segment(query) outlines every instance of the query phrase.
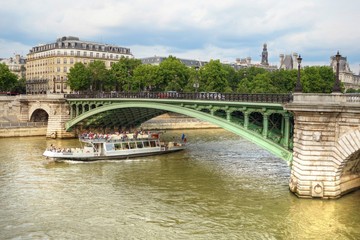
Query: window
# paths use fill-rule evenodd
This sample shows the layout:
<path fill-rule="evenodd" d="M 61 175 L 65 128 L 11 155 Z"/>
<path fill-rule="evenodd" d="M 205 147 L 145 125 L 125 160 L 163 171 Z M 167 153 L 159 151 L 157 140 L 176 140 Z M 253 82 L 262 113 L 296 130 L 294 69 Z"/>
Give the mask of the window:
<path fill-rule="evenodd" d="M 63 71 L 66 73 L 67 71 L 67 67 L 64 67 Z"/>
<path fill-rule="evenodd" d="M 99 58 L 99 53 L 96 53 L 96 58 Z"/>
<path fill-rule="evenodd" d="M 90 57 L 93 57 L 93 52 L 90 52 Z"/>
<path fill-rule="evenodd" d="M 87 56 L 87 52 L 84 51 L 83 54 L 84 58 L 85 57 Z"/>
<path fill-rule="evenodd" d="M 61 62 L 60 58 L 57 58 L 57 63 L 60 64 L 60 60 Z"/>
<path fill-rule="evenodd" d="M 102 58 L 105 58 L 105 53 L 103 53 L 102 56 Z"/>
<path fill-rule="evenodd" d="M 77 51 L 77 56 L 80 56 L 80 51 Z"/>
<path fill-rule="evenodd" d="M 67 58 L 64 58 L 63 61 L 64 64 L 67 64 Z"/>
<path fill-rule="evenodd" d="M 70 54 L 72 57 L 74 55 L 74 51 L 71 51 Z"/>
<path fill-rule="evenodd" d="M 57 67 L 57 72 L 60 72 L 60 67 Z"/>
<path fill-rule="evenodd" d="M 74 63 L 74 59 L 72 58 L 70 58 L 70 64 L 73 64 Z"/>

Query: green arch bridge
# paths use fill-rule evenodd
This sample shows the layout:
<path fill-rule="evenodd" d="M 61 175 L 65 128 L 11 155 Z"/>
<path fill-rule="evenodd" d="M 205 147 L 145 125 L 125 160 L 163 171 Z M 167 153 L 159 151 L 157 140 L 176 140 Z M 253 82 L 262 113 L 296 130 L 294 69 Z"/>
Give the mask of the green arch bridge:
<path fill-rule="evenodd" d="M 92 128 L 115 129 L 139 125 L 144 122 L 165 113 L 172 112 L 185 115 L 211 123 L 236 134 L 256 144 L 277 156 L 287 161 L 291 161 L 292 157 L 294 122 L 292 114 L 283 108 L 283 104 L 288 103 L 292 99 L 292 94 L 232 94 L 210 93 L 178 93 L 174 92 L 160 93 L 122 93 L 113 92 L 109 93 L 71 94 L 64 95 L 70 107 L 70 120 L 65 124 L 66 130 L 70 130 L 74 128 Z"/>

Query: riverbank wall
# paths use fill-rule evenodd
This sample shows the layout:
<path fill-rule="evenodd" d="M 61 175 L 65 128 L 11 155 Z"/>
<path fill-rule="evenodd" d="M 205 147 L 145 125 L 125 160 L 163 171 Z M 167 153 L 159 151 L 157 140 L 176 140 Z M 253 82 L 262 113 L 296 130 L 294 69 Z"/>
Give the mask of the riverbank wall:
<path fill-rule="evenodd" d="M 168 113 L 154 118 L 142 124 L 141 124 L 140 128 L 148 130 L 169 130 L 192 129 L 215 129 L 219 127 L 210 123 L 193 118 L 178 114 Z M 36 126 L 15 126 L 17 125 L 12 126 L 8 124 L 5 127 L 5 124 L 0 124 L 0 138 L 11 137 L 19 137 L 42 136 L 46 136 L 47 132 L 47 125 Z M 27 123 L 22 123 L 23 125 Z"/>
<path fill-rule="evenodd" d="M 189 117 L 179 114 L 171 113 L 167 113 L 154 118 L 144 123 L 139 126 L 143 129 L 152 130 L 164 130 L 191 129 L 208 129 L 219 128 L 219 127 L 208 122 L 203 121 L 193 118 Z"/>
<path fill-rule="evenodd" d="M 21 127 L 19 128 L 1 128 L 0 131 L 0 136 L 1 138 L 12 137 L 23 137 L 42 136 L 46 137 L 47 127 Z"/>

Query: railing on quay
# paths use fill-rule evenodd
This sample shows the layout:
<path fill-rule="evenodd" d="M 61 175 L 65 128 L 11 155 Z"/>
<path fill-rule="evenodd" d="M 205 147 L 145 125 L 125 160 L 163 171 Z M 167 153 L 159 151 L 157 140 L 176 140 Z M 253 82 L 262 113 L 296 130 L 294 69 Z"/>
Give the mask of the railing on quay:
<path fill-rule="evenodd" d="M 134 93 L 130 92 L 90 92 L 88 93 L 66 94 L 63 96 L 68 99 L 87 98 L 131 98 L 154 99 L 173 99 L 196 100 L 226 101 L 249 102 L 257 102 L 280 103 L 287 103 L 293 100 L 292 94 L 251 94 L 229 93 L 213 93 L 207 92 L 191 93 L 169 92 L 138 92 Z"/>
<path fill-rule="evenodd" d="M 0 123 L 0 128 L 15 128 L 32 127 L 46 127 L 48 123 L 46 122 L 3 122 L 5 123 Z"/>
<path fill-rule="evenodd" d="M 358 93 L 352 93 L 350 94 L 345 94 L 346 100 L 346 102 L 352 102 L 359 103 L 360 101 L 360 94 Z"/>

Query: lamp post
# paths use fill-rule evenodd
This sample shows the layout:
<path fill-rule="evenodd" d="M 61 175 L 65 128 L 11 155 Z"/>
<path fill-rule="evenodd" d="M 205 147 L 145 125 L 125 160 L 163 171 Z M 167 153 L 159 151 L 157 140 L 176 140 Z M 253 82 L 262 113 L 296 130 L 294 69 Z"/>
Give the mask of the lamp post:
<path fill-rule="evenodd" d="M 298 65 L 298 69 L 297 80 L 294 92 L 299 93 L 303 92 L 302 91 L 302 86 L 300 80 L 300 73 L 301 63 L 302 59 L 300 54 L 299 57 L 297 59 Z"/>
<path fill-rule="evenodd" d="M 54 77 L 53 80 L 53 93 L 56 93 L 56 77 Z"/>
<path fill-rule="evenodd" d="M 196 74 L 196 80 L 194 84 L 193 85 L 193 86 L 195 89 L 196 94 L 199 87 L 198 77 L 198 73 L 199 67 L 197 66 L 195 66 Z"/>
<path fill-rule="evenodd" d="M 336 55 L 335 54 L 336 64 L 336 73 L 335 84 L 334 84 L 332 92 L 335 93 L 341 93 L 341 90 L 339 76 L 339 65 L 341 57 L 341 56 L 338 51 Z"/>

